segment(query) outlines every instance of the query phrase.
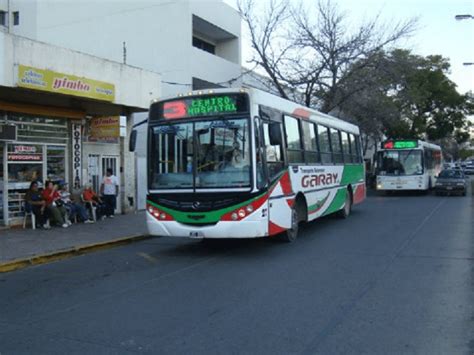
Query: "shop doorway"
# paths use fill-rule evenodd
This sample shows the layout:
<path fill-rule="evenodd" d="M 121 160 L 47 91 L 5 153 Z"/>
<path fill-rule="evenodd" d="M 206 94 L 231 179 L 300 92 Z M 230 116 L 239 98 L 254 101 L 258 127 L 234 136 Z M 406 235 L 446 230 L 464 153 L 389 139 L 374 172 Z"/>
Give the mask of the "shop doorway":
<path fill-rule="evenodd" d="M 100 190 L 100 184 L 101 186 L 103 175 L 104 177 L 108 168 L 112 169 L 113 175 L 117 176 L 119 182 L 119 186 L 121 185 L 120 180 L 119 162 L 120 157 L 111 155 L 89 154 L 88 159 L 88 181 L 92 184 L 93 190 L 99 192 Z M 121 200 L 120 196 L 117 199 L 117 208 L 116 212 L 120 214 L 122 210 L 121 205 Z M 120 194 L 123 192 L 120 190 Z"/>

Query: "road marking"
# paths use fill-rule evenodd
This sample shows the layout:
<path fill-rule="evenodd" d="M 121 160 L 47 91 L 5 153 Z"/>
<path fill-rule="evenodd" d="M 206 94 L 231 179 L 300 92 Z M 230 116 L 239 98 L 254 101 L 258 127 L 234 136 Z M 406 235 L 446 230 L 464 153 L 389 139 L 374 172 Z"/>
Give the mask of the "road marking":
<path fill-rule="evenodd" d="M 136 254 L 138 255 L 149 261 L 150 263 L 155 264 L 158 262 L 158 259 L 155 258 L 150 255 L 143 252 L 140 252 Z"/>

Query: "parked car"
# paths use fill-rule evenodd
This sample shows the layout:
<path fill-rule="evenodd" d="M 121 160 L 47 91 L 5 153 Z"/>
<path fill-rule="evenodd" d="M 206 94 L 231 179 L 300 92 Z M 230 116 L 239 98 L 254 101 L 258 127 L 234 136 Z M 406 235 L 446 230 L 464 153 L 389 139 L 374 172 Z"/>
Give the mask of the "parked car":
<path fill-rule="evenodd" d="M 436 179 L 435 187 L 434 187 L 436 195 L 444 194 L 448 195 L 453 193 L 458 194 L 465 196 L 467 191 L 467 182 L 465 174 L 461 170 L 455 169 L 446 169 L 441 172 Z"/>
<path fill-rule="evenodd" d="M 474 163 L 470 162 L 472 163 L 467 163 L 464 168 L 464 173 L 468 175 L 474 175 Z"/>

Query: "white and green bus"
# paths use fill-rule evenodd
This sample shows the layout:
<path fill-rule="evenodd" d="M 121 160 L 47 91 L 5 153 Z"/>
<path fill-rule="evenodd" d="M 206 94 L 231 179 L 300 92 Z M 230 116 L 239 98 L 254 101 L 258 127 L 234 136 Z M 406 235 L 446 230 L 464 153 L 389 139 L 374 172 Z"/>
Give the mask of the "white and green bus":
<path fill-rule="evenodd" d="M 352 205 L 362 202 L 366 196 L 364 167 L 360 149 L 359 130 L 357 126 L 256 89 L 217 89 L 205 91 L 195 91 L 188 94 L 157 101 L 151 104 L 148 121 L 148 167 L 147 223 L 150 235 L 198 238 L 244 238 L 280 236 L 287 241 L 293 241 L 297 237 L 299 223 L 334 213 L 346 217 L 350 214 Z"/>
<path fill-rule="evenodd" d="M 435 181 L 435 177 L 440 173 L 442 166 L 442 151 L 440 146 L 419 140 L 402 139 L 398 140 L 388 140 L 381 143 L 381 148 L 377 153 L 376 183 L 376 187 L 378 191 L 390 192 L 400 190 L 412 190 L 427 191 L 434 187 Z"/>

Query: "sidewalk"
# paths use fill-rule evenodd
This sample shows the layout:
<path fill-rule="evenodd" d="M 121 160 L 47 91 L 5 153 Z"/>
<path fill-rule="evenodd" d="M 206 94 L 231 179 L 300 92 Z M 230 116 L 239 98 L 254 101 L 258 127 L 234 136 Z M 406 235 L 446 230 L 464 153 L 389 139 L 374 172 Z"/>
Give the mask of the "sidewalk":
<path fill-rule="evenodd" d="M 68 228 L 53 227 L 49 230 L 37 229 L 12 229 L 0 230 L 0 272 L 9 271 L 26 266 L 40 263 L 51 259 L 68 256 L 80 252 L 109 245 L 131 242 L 136 239 L 143 239 L 147 234 L 144 211 L 125 215 L 116 215 L 114 219 L 108 219 L 92 224 L 75 223 Z"/>

